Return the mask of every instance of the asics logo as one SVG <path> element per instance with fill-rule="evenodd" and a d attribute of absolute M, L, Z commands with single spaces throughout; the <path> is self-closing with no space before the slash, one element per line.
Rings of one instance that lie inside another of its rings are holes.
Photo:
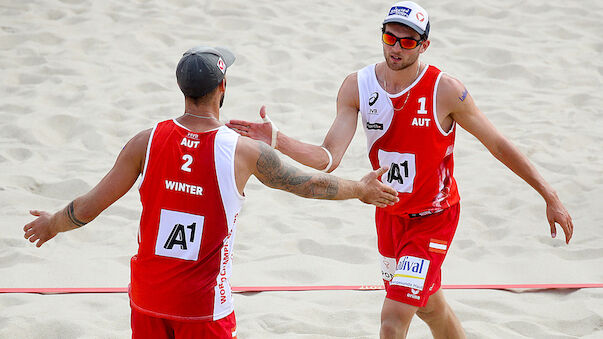
<path fill-rule="evenodd" d="M 374 105 L 377 100 L 378 100 L 379 94 L 378 92 L 373 92 L 369 98 L 369 106 L 370 106 Z"/>

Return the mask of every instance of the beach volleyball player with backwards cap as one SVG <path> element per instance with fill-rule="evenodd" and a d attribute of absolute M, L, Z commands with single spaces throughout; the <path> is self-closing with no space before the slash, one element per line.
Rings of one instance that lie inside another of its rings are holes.
<path fill-rule="evenodd" d="M 359 111 L 368 143 L 368 155 L 373 168 L 389 166 L 389 171 L 382 176 L 381 180 L 397 190 L 400 201 L 393 206 L 377 208 L 375 216 L 379 251 L 382 256 L 382 274 L 387 292 L 381 315 L 381 338 L 405 338 L 412 318 L 416 314 L 428 324 L 435 338 L 464 338 L 465 334 L 457 318 L 446 301 L 441 290 L 441 266 L 452 241 L 459 218 L 459 196 L 453 173 L 453 153 L 455 134 L 457 124 L 475 136 L 499 160 L 536 190 L 546 201 L 546 214 L 552 236 L 556 237 L 556 222 L 565 233 L 565 240 L 568 244 L 574 231 L 571 217 L 553 189 L 541 176 L 527 158 L 501 134 L 478 108 L 462 82 L 419 60 L 419 56 L 429 48 L 430 21 L 427 11 L 413 1 L 395 3 L 389 10 L 382 24 L 382 37 L 384 61 L 370 65 L 350 75 L 344 80 L 337 97 L 337 115 L 321 146 L 304 143 L 294 139 L 277 130 L 271 122 L 257 123 L 235 120 L 227 124 L 243 135 L 262 140 L 300 163 L 329 172 L 337 167 L 355 132 Z M 265 112 L 259 114 L 264 118 Z"/>
<path fill-rule="evenodd" d="M 158 123 L 154 128 L 142 131 L 129 141 L 119 155 L 113 168 L 91 191 L 75 199 L 62 210 L 52 214 L 40 211 L 30 211 L 38 218 L 24 226 L 25 238 L 39 247 L 59 233 L 75 229 L 88 223 L 128 191 L 140 175 L 141 179 L 139 190 L 143 208 L 140 222 L 138 254 L 131 259 L 131 281 L 129 292 L 132 311 L 131 322 L 133 338 L 236 338 L 236 327 L 230 283 L 232 250 L 237 218 L 244 200 L 243 190 L 251 175 L 256 176 L 263 184 L 308 198 L 336 200 L 358 198 L 364 202 L 384 207 L 398 201 L 395 190 L 376 179 L 388 170 L 384 168 L 369 173 L 360 181 L 345 180 L 322 173 L 305 173 L 281 162 L 276 152 L 265 144 L 239 135 L 220 123 L 219 115 L 226 89 L 225 71 L 236 59 L 231 52 L 222 48 L 198 47 L 186 52 L 178 64 L 176 72 L 178 84 L 185 97 L 184 115 Z"/>

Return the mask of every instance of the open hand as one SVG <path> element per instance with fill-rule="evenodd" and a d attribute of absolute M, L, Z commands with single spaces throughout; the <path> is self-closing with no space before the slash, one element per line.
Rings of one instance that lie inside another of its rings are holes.
<path fill-rule="evenodd" d="M 550 226 L 551 235 L 554 239 L 556 236 L 556 223 L 558 223 L 564 232 L 566 244 L 569 244 L 569 242 L 572 237 L 574 228 L 571 216 L 559 199 L 555 196 L 551 201 L 547 201 L 546 215 Z"/>
<path fill-rule="evenodd" d="M 25 233 L 24 238 L 29 240 L 32 244 L 37 241 L 36 247 L 39 247 L 47 241 L 51 239 L 57 235 L 59 231 L 56 231 L 52 221 L 52 214 L 44 211 L 32 210 L 31 209 L 30 214 L 37 217 L 35 220 L 25 225 L 23 229 Z"/>
<path fill-rule="evenodd" d="M 259 123 L 251 122 L 243 120 L 231 120 L 225 124 L 226 126 L 232 129 L 241 135 L 249 137 L 253 139 L 261 141 L 271 146 L 272 138 L 272 126 L 271 122 L 265 122 Z M 259 113 L 261 118 L 264 119 L 266 116 L 266 107 L 262 106 Z"/>
<path fill-rule="evenodd" d="M 359 199 L 363 202 L 368 204 L 372 204 L 378 207 L 385 207 L 397 203 L 399 200 L 397 196 L 398 192 L 391 187 L 384 184 L 378 180 L 382 175 L 388 171 L 389 167 L 382 167 L 377 170 L 370 172 L 361 179 L 362 189 L 361 194 Z"/>

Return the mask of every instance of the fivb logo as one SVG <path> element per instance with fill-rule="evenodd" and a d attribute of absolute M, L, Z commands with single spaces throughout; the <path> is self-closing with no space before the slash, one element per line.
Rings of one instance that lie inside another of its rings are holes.
<path fill-rule="evenodd" d="M 424 285 L 430 262 L 431 261 L 412 256 L 405 256 L 399 259 L 395 274 L 391 284 L 408 287 L 412 289 L 423 290 Z"/>
<path fill-rule="evenodd" d="M 395 6 L 390 9 L 389 15 L 397 15 L 401 16 L 408 17 L 412 10 L 410 8 L 401 6 Z"/>

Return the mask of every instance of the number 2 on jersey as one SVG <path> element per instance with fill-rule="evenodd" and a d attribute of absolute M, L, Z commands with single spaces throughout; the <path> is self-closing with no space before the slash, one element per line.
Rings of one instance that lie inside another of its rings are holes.
<path fill-rule="evenodd" d="M 193 161 L 193 157 L 192 156 L 188 154 L 184 154 L 182 158 L 186 162 L 182 165 L 181 170 L 182 170 L 190 173 L 191 171 L 190 165 L 191 165 Z"/>

